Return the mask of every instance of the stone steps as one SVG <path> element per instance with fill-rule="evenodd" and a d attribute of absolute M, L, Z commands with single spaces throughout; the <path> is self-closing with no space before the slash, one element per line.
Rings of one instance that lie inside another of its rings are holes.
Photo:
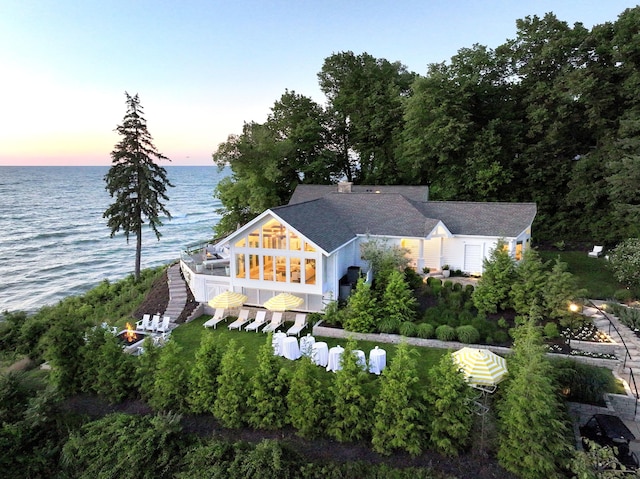
<path fill-rule="evenodd" d="M 164 314 L 171 318 L 171 323 L 175 323 L 178 318 L 186 306 L 187 296 L 186 285 L 180 273 L 180 267 L 178 262 L 170 267 L 167 274 L 170 299 Z"/>

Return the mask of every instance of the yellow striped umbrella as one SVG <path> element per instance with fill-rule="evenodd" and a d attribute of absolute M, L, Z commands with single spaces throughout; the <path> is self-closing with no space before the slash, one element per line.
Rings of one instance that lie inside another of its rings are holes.
<path fill-rule="evenodd" d="M 240 306 L 249 298 L 243 294 L 230 291 L 226 291 L 216 296 L 208 302 L 208 305 L 214 308 L 222 308 L 226 309 L 235 308 Z"/>
<path fill-rule="evenodd" d="M 494 386 L 504 379 L 508 371 L 505 359 L 489 350 L 466 347 L 452 353 L 453 360 L 458 364 L 463 371 L 466 379 L 470 385 L 489 386 Z"/>
<path fill-rule="evenodd" d="M 305 301 L 301 298 L 296 296 L 289 293 L 281 293 L 271 298 L 264 303 L 265 308 L 271 311 L 279 311 L 283 312 L 301 305 Z"/>

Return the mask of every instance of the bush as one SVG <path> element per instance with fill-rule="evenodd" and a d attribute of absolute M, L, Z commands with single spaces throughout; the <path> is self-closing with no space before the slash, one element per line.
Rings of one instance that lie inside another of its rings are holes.
<path fill-rule="evenodd" d="M 564 391 L 568 400 L 578 402 L 592 404 L 601 404 L 605 393 L 613 390 L 614 386 L 614 379 L 611 371 L 606 368 L 593 366 L 566 359 L 555 359 L 551 362 L 554 367 L 557 381 L 561 391 Z"/>
<path fill-rule="evenodd" d="M 392 334 L 397 332 L 401 324 L 399 320 L 395 318 L 390 317 L 386 317 L 379 321 L 377 328 L 379 332 L 383 333 Z"/>
<path fill-rule="evenodd" d="M 498 321 L 497 323 L 498 327 L 503 328 L 501 329 L 506 329 L 508 328 L 508 324 L 505 318 L 503 317 L 501 317 Z"/>
<path fill-rule="evenodd" d="M 472 344 L 478 342 L 480 338 L 480 334 L 477 329 L 470 325 L 459 326 L 456 330 L 456 334 L 459 341 L 468 344 Z"/>
<path fill-rule="evenodd" d="M 433 338 L 435 334 L 435 328 L 433 324 L 427 323 L 422 323 L 417 326 L 416 334 L 419 338 L 428 339 Z"/>
<path fill-rule="evenodd" d="M 466 297 L 471 297 L 473 294 L 474 290 L 474 286 L 470 284 L 466 284 L 464 289 L 465 293 L 468 296 Z"/>
<path fill-rule="evenodd" d="M 417 328 L 416 324 L 410 321 L 405 321 L 400 324 L 400 326 L 399 331 L 401 335 L 408 337 L 412 337 L 416 335 Z"/>
<path fill-rule="evenodd" d="M 409 285 L 412 290 L 416 290 L 422 287 L 423 283 L 422 277 L 413 269 L 408 267 L 404 270 L 405 280 Z"/>
<path fill-rule="evenodd" d="M 501 330 L 497 330 L 493 335 L 493 337 L 495 344 L 504 344 L 509 342 L 509 334 L 506 332 Z"/>
<path fill-rule="evenodd" d="M 614 298 L 618 301 L 624 303 L 630 302 L 634 300 L 635 296 L 633 292 L 629 289 L 619 289 L 614 292 Z"/>
<path fill-rule="evenodd" d="M 454 283 L 452 287 L 453 291 L 458 292 L 462 292 L 463 288 L 463 285 L 460 283 Z"/>
<path fill-rule="evenodd" d="M 454 341 L 456 338 L 456 330 L 452 327 L 446 324 L 436 327 L 435 334 L 437 339 L 443 341 Z"/>
<path fill-rule="evenodd" d="M 433 288 L 442 286 L 442 282 L 440 278 L 433 277 L 429 277 L 427 280 L 427 284 Z"/>
<path fill-rule="evenodd" d="M 559 337 L 560 335 L 557 323 L 553 322 L 547 322 L 544 327 L 543 332 L 544 332 L 544 336 L 550 339 L 555 339 Z"/>

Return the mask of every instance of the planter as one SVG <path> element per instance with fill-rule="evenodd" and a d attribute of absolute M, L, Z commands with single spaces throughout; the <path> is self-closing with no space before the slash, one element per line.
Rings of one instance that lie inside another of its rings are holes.
<path fill-rule="evenodd" d="M 442 274 L 444 278 L 446 278 L 450 277 L 450 270 L 446 269 L 448 270 L 442 270 Z"/>

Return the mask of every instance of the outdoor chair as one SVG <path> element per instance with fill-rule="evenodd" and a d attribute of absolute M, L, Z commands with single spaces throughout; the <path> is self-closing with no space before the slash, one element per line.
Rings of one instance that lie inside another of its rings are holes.
<path fill-rule="evenodd" d="M 219 323 L 226 319 L 226 315 L 223 313 L 225 312 L 224 308 L 216 308 L 214 315 L 214 316 L 203 324 L 204 327 L 212 327 L 215 329 L 218 323 Z"/>
<path fill-rule="evenodd" d="M 603 246 L 595 246 L 595 244 L 592 250 L 593 251 L 588 252 L 588 256 L 591 257 L 597 258 L 598 257 L 602 254 L 603 248 Z"/>
<path fill-rule="evenodd" d="M 281 312 L 274 312 L 271 319 L 270 323 L 264 327 L 262 331 L 266 333 L 269 332 L 275 332 L 277 328 L 281 326 L 283 323 L 283 313 Z"/>
<path fill-rule="evenodd" d="M 306 327 L 307 323 L 306 314 L 302 313 L 296 314 L 294 325 L 287 330 L 287 335 L 292 335 L 294 334 L 298 336 L 301 331 Z"/>
<path fill-rule="evenodd" d="M 145 331 L 149 329 L 150 321 L 150 314 L 144 314 L 142 319 L 136 322 L 136 330 L 139 331 Z"/>
<path fill-rule="evenodd" d="M 266 322 L 266 311 L 262 310 L 261 310 L 256 313 L 256 316 L 254 320 L 254 321 L 249 324 L 245 327 L 245 331 L 249 331 L 250 330 L 255 331 L 257 332 L 261 326 L 262 327 Z"/>
<path fill-rule="evenodd" d="M 148 332 L 149 331 L 155 332 L 158 328 L 160 324 L 160 316 L 158 313 L 157 315 L 153 315 L 152 319 L 150 323 L 147 328 Z"/>
<path fill-rule="evenodd" d="M 245 309 L 242 309 L 239 313 L 238 317 L 235 321 L 228 325 L 228 330 L 236 329 L 240 330 L 244 324 L 246 324 L 249 320 L 249 310 Z"/>
<path fill-rule="evenodd" d="M 161 333 L 165 333 L 169 330 L 170 322 L 170 317 L 168 316 L 164 316 L 161 324 L 157 327 L 157 332 Z"/>

